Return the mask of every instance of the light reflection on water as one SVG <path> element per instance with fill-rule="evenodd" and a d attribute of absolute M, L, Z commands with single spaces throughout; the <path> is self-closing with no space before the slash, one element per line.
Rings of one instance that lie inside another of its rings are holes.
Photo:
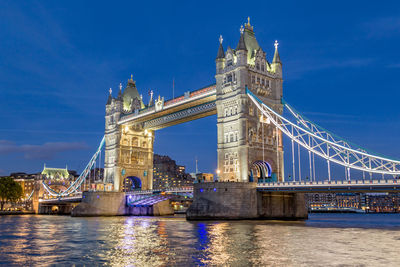
<path fill-rule="evenodd" d="M 6 265 L 72 265 L 155 266 L 220 265 L 243 266 L 253 265 L 294 266 L 330 266 L 334 265 L 399 266 L 400 258 L 398 251 L 400 247 L 400 215 L 321 214 L 311 216 L 309 221 L 301 222 L 241 221 L 201 222 L 187 222 L 184 217 L 121 217 L 73 218 L 66 216 L 0 216 L 0 263 Z"/>

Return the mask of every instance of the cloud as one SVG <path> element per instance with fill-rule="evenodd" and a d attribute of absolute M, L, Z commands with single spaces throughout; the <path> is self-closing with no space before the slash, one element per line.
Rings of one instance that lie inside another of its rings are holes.
<path fill-rule="evenodd" d="M 23 154 L 24 158 L 29 159 L 42 159 L 47 160 L 52 159 L 58 154 L 65 152 L 72 151 L 83 150 L 88 148 L 87 144 L 83 142 L 48 142 L 41 145 L 32 145 L 30 144 L 18 145 L 11 141 L 5 140 L 0 140 L 0 154 L 4 154 L 17 153 Z"/>

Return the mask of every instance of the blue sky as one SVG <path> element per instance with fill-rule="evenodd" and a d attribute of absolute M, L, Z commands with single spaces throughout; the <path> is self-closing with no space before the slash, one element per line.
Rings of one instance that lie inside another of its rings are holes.
<path fill-rule="evenodd" d="M 347 139 L 379 153 L 400 158 L 400 114 L 399 101 L 400 51 L 400 4 L 395 1 L 385 1 L 385 5 L 362 1 L 261 1 L 250 5 L 243 1 L 203 1 L 199 2 L 185 1 L 125 1 L 1 1 L 0 21 L 0 176 L 16 171 L 37 172 L 46 164 L 55 167 L 66 166 L 81 171 L 98 144 L 104 132 L 104 112 L 109 87 L 116 92 L 119 82 L 125 83 L 132 73 L 139 89 L 146 96 L 149 89 L 167 98 L 172 97 L 172 80 L 175 79 L 175 95 L 214 83 L 215 65 L 219 34 L 224 36 L 224 46 L 236 47 L 239 37 L 239 27 L 250 17 L 259 43 L 267 53 L 267 59 L 272 60 L 274 39 L 278 40 L 284 75 L 284 98 L 294 107 L 322 126 Z M 168 155 L 193 172 L 196 156 L 201 171 L 214 171 L 216 167 L 216 116 L 203 119 L 161 130 L 156 133 L 155 152 Z"/>

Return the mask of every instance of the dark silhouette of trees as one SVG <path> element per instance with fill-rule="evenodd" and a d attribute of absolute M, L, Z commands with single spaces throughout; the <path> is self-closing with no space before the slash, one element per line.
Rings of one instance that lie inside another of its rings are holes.
<path fill-rule="evenodd" d="M 0 210 L 3 210 L 4 206 L 5 203 L 10 202 L 15 202 L 19 200 L 23 195 L 23 191 L 21 185 L 15 181 L 14 180 L 13 178 L 9 177 L 4 177 L 0 178 Z"/>

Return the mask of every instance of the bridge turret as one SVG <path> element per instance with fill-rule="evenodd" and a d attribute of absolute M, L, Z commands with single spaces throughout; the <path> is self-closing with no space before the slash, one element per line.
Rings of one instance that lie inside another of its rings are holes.
<path fill-rule="evenodd" d="M 222 43 L 223 41 L 222 35 L 220 35 L 219 40 L 220 45 L 219 46 L 218 53 L 216 59 L 216 72 L 217 74 L 222 72 L 225 67 L 225 55 Z"/>
<path fill-rule="evenodd" d="M 116 146 L 119 142 L 120 138 L 118 122 L 120 118 L 122 110 L 122 84 L 120 84 L 119 89 L 119 93 L 117 98 L 112 98 L 112 89 L 110 88 L 109 92 L 110 92 L 106 106 L 105 123 L 105 153 L 104 166 L 105 170 L 104 175 L 104 182 L 111 183 L 113 182 L 116 165 L 116 161 L 118 157 L 118 150 Z"/>
<path fill-rule="evenodd" d="M 278 46 L 279 44 L 277 40 L 276 40 L 274 44 L 275 48 L 274 56 L 273 59 L 271 67 L 273 71 L 281 77 L 282 77 L 282 64 L 280 58 L 280 56 L 278 50 Z"/>
<path fill-rule="evenodd" d="M 239 42 L 236 49 L 237 63 L 237 65 L 242 66 L 246 66 L 247 64 L 247 58 L 248 50 L 247 52 L 244 36 L 244 31 L 243 24 L 240 29 L 240 37 Z"/>

